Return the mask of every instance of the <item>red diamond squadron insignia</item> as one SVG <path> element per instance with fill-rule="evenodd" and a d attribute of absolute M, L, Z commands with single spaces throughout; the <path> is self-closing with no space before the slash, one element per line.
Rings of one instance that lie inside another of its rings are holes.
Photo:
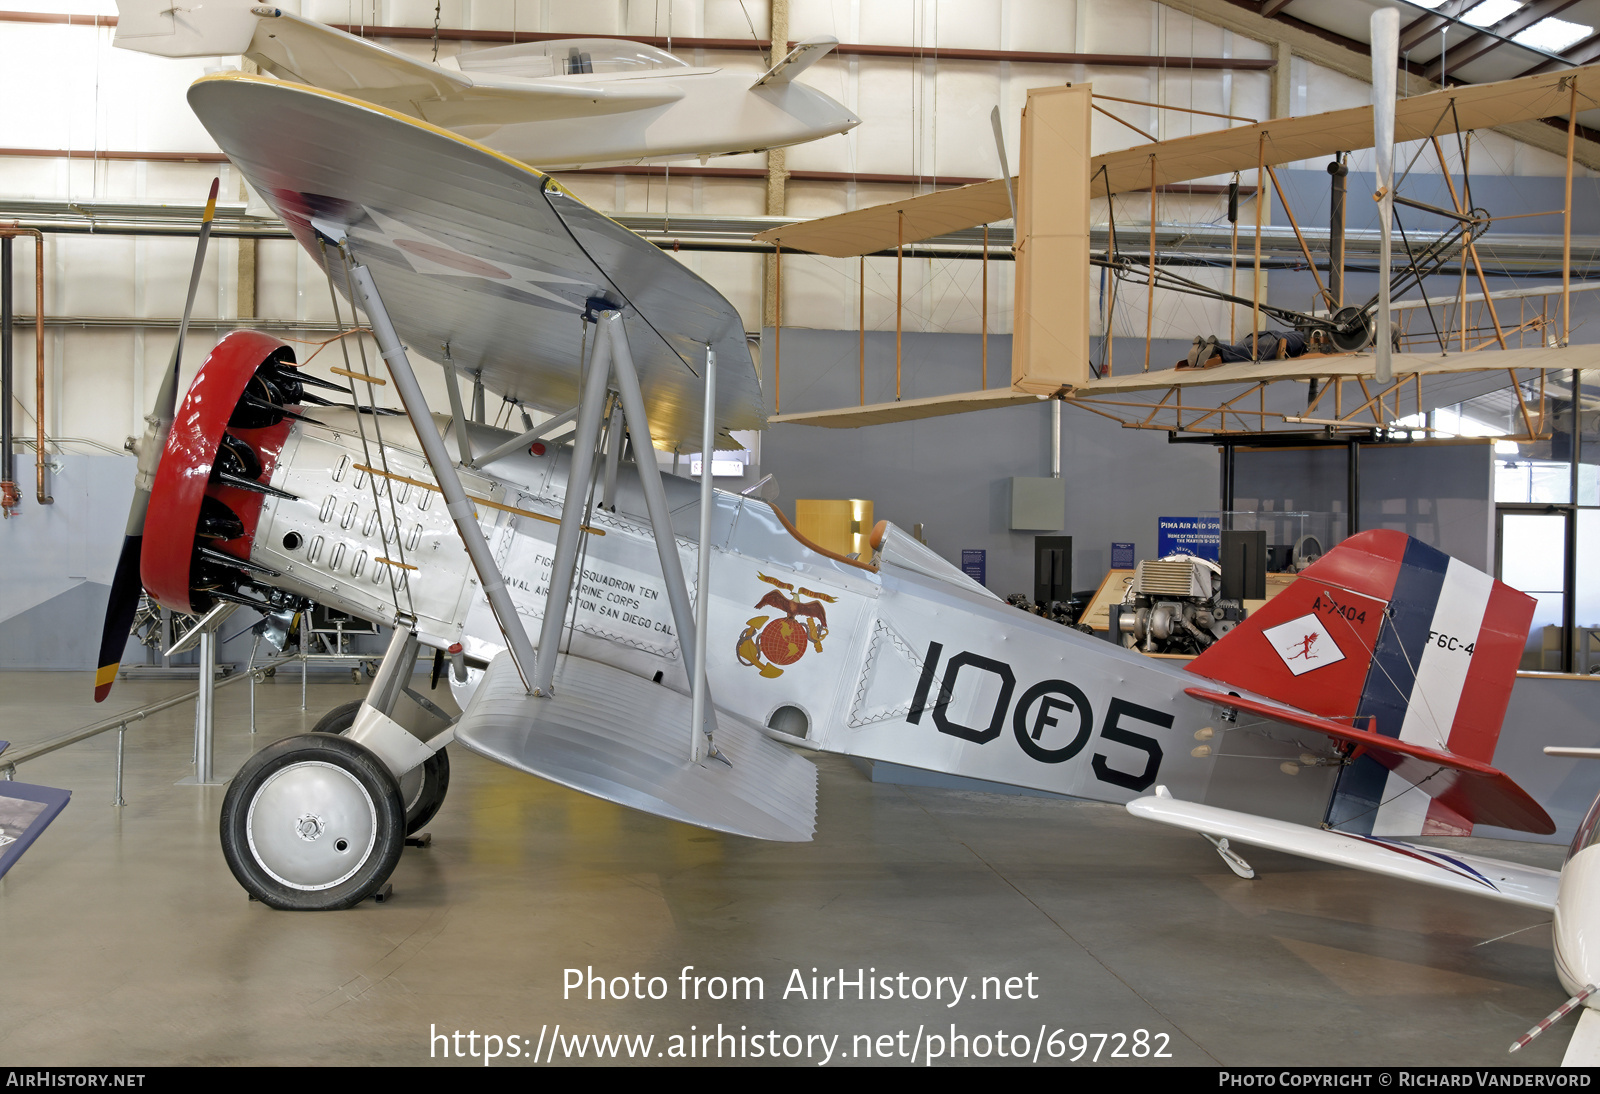
<path fill-rule="evenodd" d="M 823 601 L 834 603 L 837 597 L 792 585 L 759 573 L 760 580 L 776 587 L 760 599 L 754 607 L 758 609 L 770 607 L 785 613 L 778 618 L 762 615 L 749 619 L 736 644 L 736 653 L 740 663 L 757 668 L 763 677 L 774 678 L 783 674 L 783 666 L 792 665 L 802 657 L 809 645 L 822 653 L 822 640 L 829 633 Z M 792 599 L 785 593 L 798 593 L 799 597 L 813 599 Z"/>

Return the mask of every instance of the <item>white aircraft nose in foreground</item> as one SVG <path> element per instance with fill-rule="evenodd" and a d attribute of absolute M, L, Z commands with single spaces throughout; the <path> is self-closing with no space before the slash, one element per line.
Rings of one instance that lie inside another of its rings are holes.
<path fill-rule="evenodd" d="M 505 155 L 547 169 L 566 169 L 681 157 L 737 154 L 799 144 L 852 129 L 861 119 L 828 96 L 794 80 L 838 44 L 830 36 L 804 40 L 752 83 L 749 74 L 692 65 L 657 47 L 619 39 L 591 38 L 528 42 L 468 51 L 433 65 L 284 10 L 228 0 L 177 8 L 163 0 L 120 0 L 116 46 L 167 57 L 242 55 L 279 78 L 339 93 L 451 130 Z"/>

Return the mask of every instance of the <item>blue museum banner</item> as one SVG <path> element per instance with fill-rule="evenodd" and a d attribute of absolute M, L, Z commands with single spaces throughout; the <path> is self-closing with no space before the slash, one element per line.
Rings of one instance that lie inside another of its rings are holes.
<path fill-rule="evenodd" d="M 1157 557 L 1165 557 L 1170 554 L 1182 552 L 1201 558 L 1217 561 L 1220 557 L 1220 517 L 1158 517 L 1158 546 Z"/>

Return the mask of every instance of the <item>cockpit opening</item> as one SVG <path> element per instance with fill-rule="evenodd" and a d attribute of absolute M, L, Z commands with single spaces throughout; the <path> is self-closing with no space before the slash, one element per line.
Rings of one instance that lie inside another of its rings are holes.
<path fill-rule="evenodd" d="M 637 74 L 645 71 L 689 67 L 686 62 L 663 50 L 646 44 L 616 39 L 582 38 L 532 42 L 463 51 L 456 60 L 463 72 L 529 78 L 583 74 Z"/>

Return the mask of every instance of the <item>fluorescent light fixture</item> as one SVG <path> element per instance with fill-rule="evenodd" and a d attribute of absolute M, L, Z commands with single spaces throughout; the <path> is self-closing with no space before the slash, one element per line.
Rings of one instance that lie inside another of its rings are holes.
<path fill-rule="evenodd" d="M 1444 0 L 1410 0 L 1410 2 L 1416 6 L 1432 9 L 1436 9 L 1444 3 Z"/>
<path fill-rule="evenodd" d="M 718 458 L 714 457 L 712 463 L 713 477 L 735 477 L 744 475 L 746 465 L 743 461 L 736 458 Z M 700 477 L 702 473 L 703 461 L 698 457 L 690 460 L 690 473 L 692 477 Z"/>
<path fill-rule="evenodd" d="M 1555 17 L 1547 17 L 1512 37 L 1513 42 L 1550 53 L 1560 53 L 1593 34 L 1595 27 L 1569 22 Z"/>
<path fill-rule="evenodd" d="M 1491 27 L 1525 6 L 1518 0 L 1484 0 L 1470 9 L 1461 17 L 1463 22 L 1479 27 Z"/>

